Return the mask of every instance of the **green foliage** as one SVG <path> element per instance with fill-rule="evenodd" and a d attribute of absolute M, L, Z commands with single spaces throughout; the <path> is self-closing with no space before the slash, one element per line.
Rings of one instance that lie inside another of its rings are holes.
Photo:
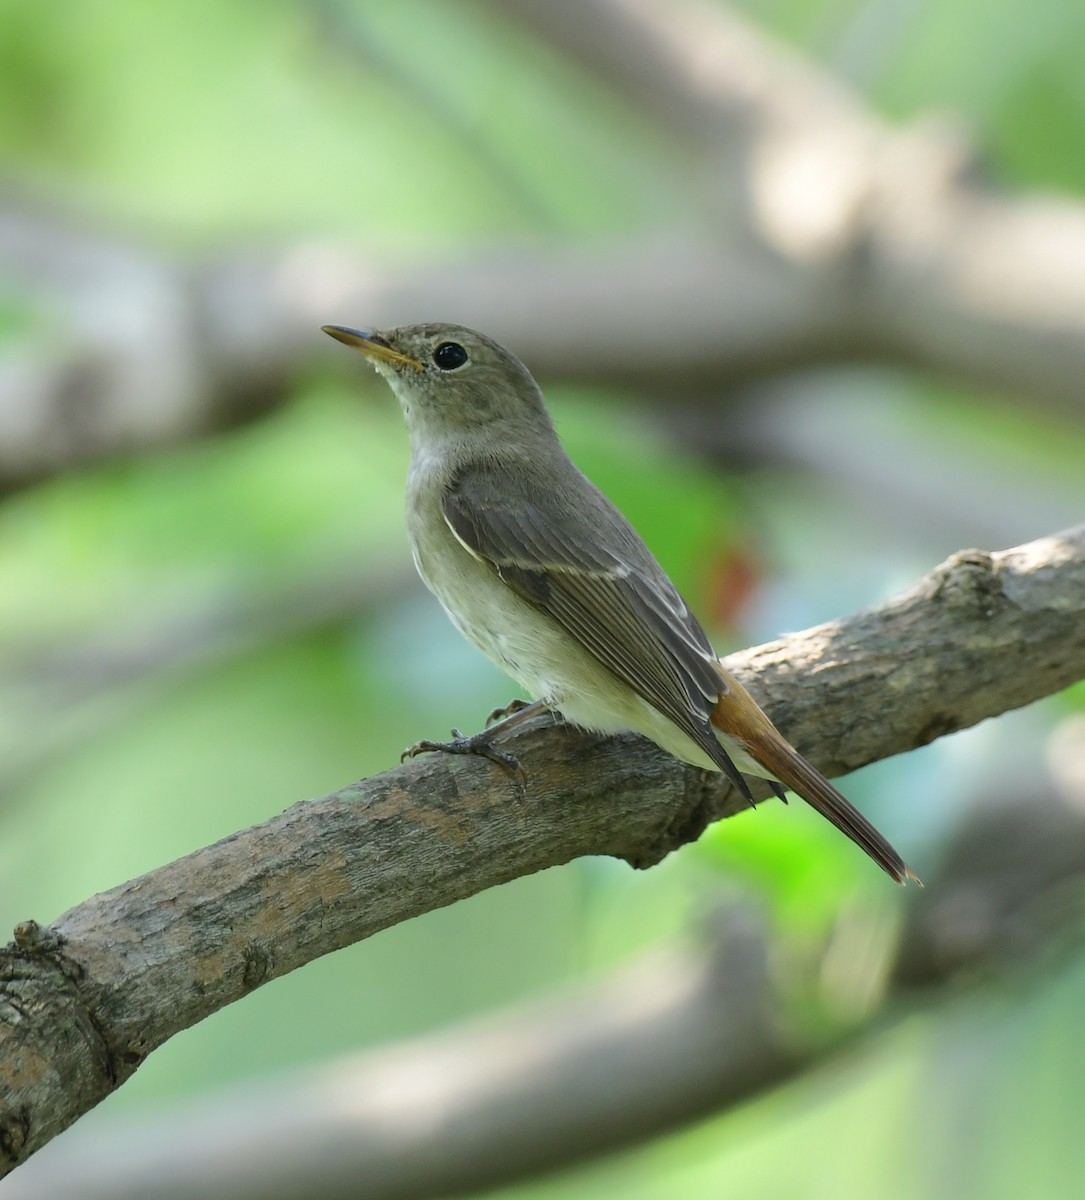
<path fill-rule="evenodd" d="M 578 466 L 619 506 L 655 553 L 681 590 L 693 598 L 704 592 L 706 565 L 734 543 L 740 510 L 733 487 L 721 476 L 660 440 L 657 427 L 646 414 L 638 415 L 622 397 L 568 389 L 549 389 L 548 395 L 560 435 Z"/>
<path fill-rule="evenodd" d="M 1079 961 L 1041 993 L 960 1002 L 936 1021 L 914 1019 L 798 1083 L 632 1153 L 530 1185 L 491 1193 L 496 1200 L 564 1200 L 619 1194 L 632 1200 L 667 1200 L 675 1195 L 702 1200 L 729 1194 L 759 1200 L 800 1195 L 805 1200 L 834 1200 L 843 1195 L 895 1200 L 959 1196 L 1006 1200 L 1026 1195 L 1073 1195 L 1079 1183 L 1080 1125 L 1077 1118 L 1078 1082 L 1085 1065 L 1085 1049 L 1075 1031 L 1085 994 L 1085 970 Z"/>
<path fill-rule="evenodd" d="M 452 234 L 494 236 L 539 226 L 589 232 L 611 231 L 662 210 L 658 187 L 638 169 L 639 154 L 654 137 L 584 78 L 506 27 L 469 7 L 414 0 L 399 5 L 306 4 L 198 1 L 182 6 L 91 0 L 44 9 L 30 0 L 4 0 L 5 37 L 0 38 L 0 150 L 46 178 L 61 172 L 118 220 L 156 228 L 179 240 L 225 233 L 350 232 L 374 250 L 417 251 Z M 679 192 L 665 197 L 668 214 L 685 205 Z M 433 180 L 454 180 L 435 193 Z"/>
<path fill-rule="evenodd" d="M 192 447 L 114 464 L 82 475 L 61 478 L 9 500 L 0 508 L 0 572 L 8 585 L 0 595 L 0 643 L 22 644 L 124 608 L 152 612 L 179 595 L 288 578 L 324 559 L 349 558 L 362 564 L 367 556 L 388 553 L 396 543 L 406 454 L 400 419 L 393 403 L 361 407 L 357 397 L 321 384 L 263 424 Z"/>
<path fill-rule="evenodd" d="M 902 120 L 950 114 L 964 122 L 977 141 L 980 156 L 989 171 L 1022 184 L 1085 192 L 1085 158 L 1066 149 L 1085 142 L 1085 107 L 1080 102 L 1081 49 L 1085 42 L 1085 9 L 1073 0 L 1049 0 L 1035 5 L 1013 0 L 956 0 L 951 4 L 925 0 L 905 5 L 872 4 L 851 0 L 742 0 L 740 5 L 757 21 L 803 48 L 846 77 L 891 118 Z"/>

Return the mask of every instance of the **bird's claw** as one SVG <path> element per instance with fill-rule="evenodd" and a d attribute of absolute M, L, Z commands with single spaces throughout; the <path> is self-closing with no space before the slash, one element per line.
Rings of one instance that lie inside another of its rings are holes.
<path fill-rule="evenodd" d="M 424 739 L 407 748 L 401 755 L 401 762 L 423 753 L 436 752 L 482 756 L 516 773 L 522 777 L 525 773 L 517 757 L 498 750 L 491 744 L 485 731 L 471 735 L 466 735 L 454 727 L 451 731 L 452 740 L 444 742 Z"/>

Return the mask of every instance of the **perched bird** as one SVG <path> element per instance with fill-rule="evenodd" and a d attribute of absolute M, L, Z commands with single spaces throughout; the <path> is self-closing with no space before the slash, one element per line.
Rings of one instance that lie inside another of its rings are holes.
<path fill-rule="evenodd" d="M 604 733 L 636 730 L 685 763 L 722 773 L 752 802 L 745 773 L 766 778 L 782 799 L 787 785 L 848 836 L 898 883 L 917 878 L 886 839 L 778 731 L 742 685 L 721 664 L 700 624 L 643 541 L 622 514 L 573 464 L 557 437 L 537 383 L 517 357 L 483 334 L 453 325 L 433 323 L 372 332 L 327 324 L 323 331 L 361 352 L 387 380 L 402 406 L 412 447 L 405 510 L 416 570 L 464 636 L 523 686 L 535 700 L 489 731 L 447 743 L 423 742 L 411 749 L 472 752 L 515 763 L 489 745 L 494 732 L 542 708 L 557 710 L 574 725 Z"/>

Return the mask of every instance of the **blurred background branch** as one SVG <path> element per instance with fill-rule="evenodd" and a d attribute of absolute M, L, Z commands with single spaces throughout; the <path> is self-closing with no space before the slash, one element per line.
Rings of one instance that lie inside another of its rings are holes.
<path fill-rule="evenodd" d="M 496 4 L 574 57 L 677 136 L 713 200 L 695 228 L 655 231 L 592 250 L 573 243 L 472 245 L 469 255 L 443 253 L 422 265 L 359 252 L 346 243 L 307 241 L 280 248 L 223 246 L 198 264 L 175 262 L 144 242 L 88 231 L 74 216 L 10 192 L 0 212 L 0 265 L 56 314 L 45 332 L 7 351 L 0 423 L 0 482 L 12 489 L 73 465 L 181 441 L 260 416 L 289 395 L 291 382 L 322 350 L 315 330 L 333 317 L 389 326 L 440 312 L 509 341 L 540 377 L 633 385 L 660 406 L 711 394 L 715 406 L 728 388 L 817 363 L 868 360 L 914 366 L 1058 409 L 1078 409 L 1085 355 L 1085 206 L 1057 197 L 1008 194 L 980 176 L 959 132 L 935 121 L 898 131 L 874 117 L 839 84 L 796 59 L 724 8 L 692 0 L 670 5 L 596 0 L 582 5 Z M 325 3 L 317 11 L 353 31 L 348 46 L 366 45 L 345 5 Z"/>

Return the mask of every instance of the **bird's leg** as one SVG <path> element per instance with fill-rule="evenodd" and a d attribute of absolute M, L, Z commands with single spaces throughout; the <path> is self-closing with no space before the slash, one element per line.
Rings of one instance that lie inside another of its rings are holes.
<path fill-rule="evenodd" d="M 428 752 L 437 752 L 478 755 L 522 774 L 520 763 L 514 756 L 497 750 L 492 744 L 493 737 L 510 729 L 527 719 L 546 709 L 545 701 L 537 700 L 532 702 L 516 701 L 507 707 L 513 711 L 496 710 L 497 714 L 506 713 L 497 723 L 472 735 L 465 735 L 458 729 L 452 729 L 452 740 L 445 742 L 426 740 L 419 741 L 404 751 L 401 760 Z"/>
<path fill-rule="evenodd" d="M 530 706 L 532 702 L 517 698 L 505 706 L 492 709 L 486 718 L 485 724 L 488 727 L 499 720 L 516 714 Z"/>
<path fill-rule="evenodd" d="M 547 711 L 547 703 L 540 699 L 529 702 L 521 700 L 514 700 L 503 709 L 497 709 L 490 713 L 488 720 L 487 736 L 507 731 L 526 720 L 542 712 Z M 489 725 L 489 721 L 499 717 L 495 724 Z"/>

